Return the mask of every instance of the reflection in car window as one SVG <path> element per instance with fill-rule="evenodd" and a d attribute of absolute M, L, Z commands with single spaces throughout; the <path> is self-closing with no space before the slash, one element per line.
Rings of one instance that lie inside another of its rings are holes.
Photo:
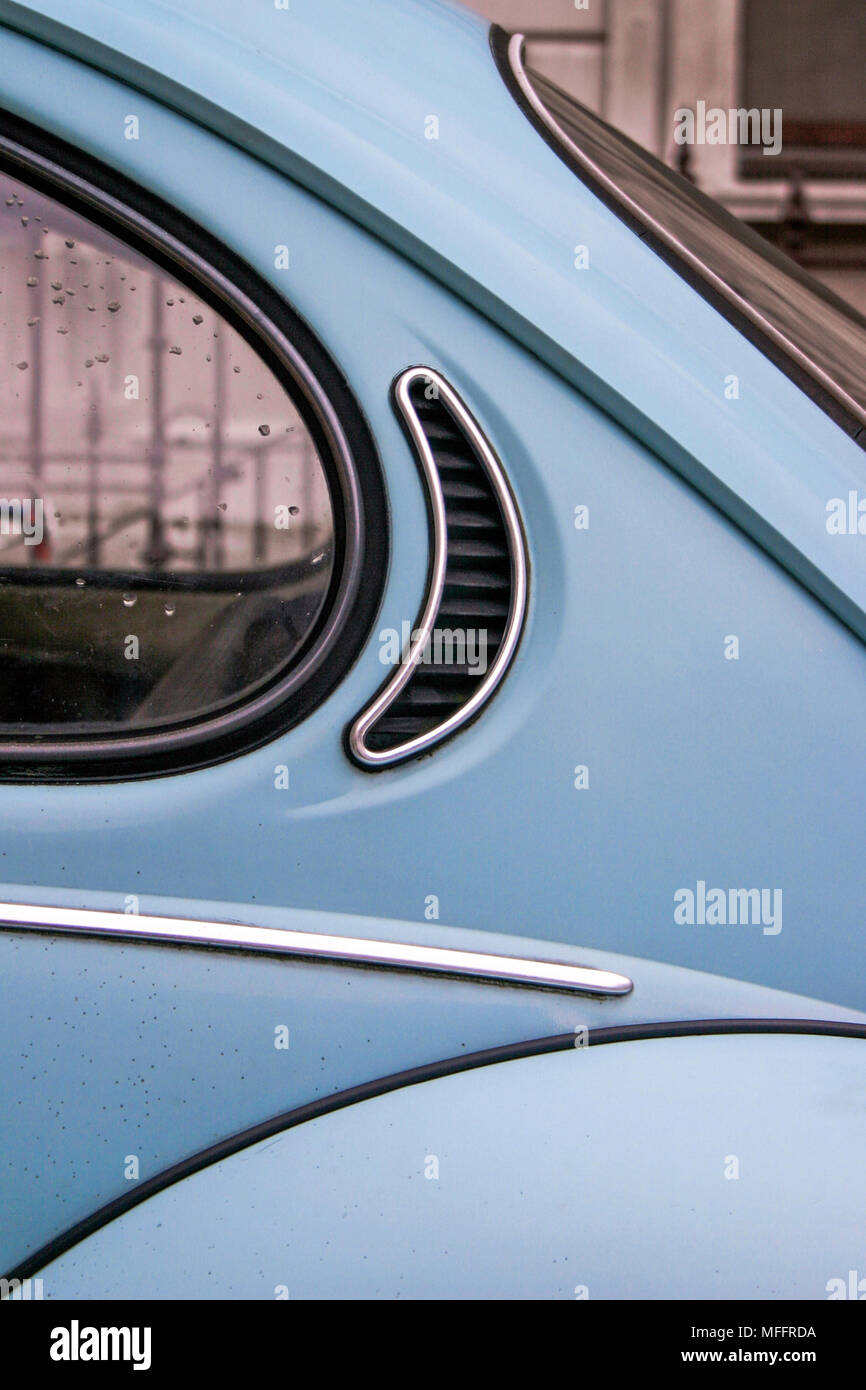
<path fill-rule="evenodd" d="M 304 648 L 325 603 L 334 564 L 334 515 L 327 478 L 310 433 L 282 384 L 236 329 L 194 292 L 112 234 L 18 179 L 0 177 L 0 638 L 0 728 L 20 734 L 133 733 L 198 720 L 238 704 L 280 676 Z"/>
<path fill-rule="evenodd" d="M 537 98 L 569 140 L 648 216 L 679 242 L 844 391 L 861 412 L 866 412 L 866 320 L 721 206 L 639 146 L 594 115 L 536 71 L 527 69 L 525 74 Z"/>

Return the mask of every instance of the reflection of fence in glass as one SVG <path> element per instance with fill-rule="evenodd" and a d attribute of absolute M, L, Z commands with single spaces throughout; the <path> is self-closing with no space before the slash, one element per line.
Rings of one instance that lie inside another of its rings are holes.
<path fill-rule="evenodd" d="M 210 718 L 279 680 L 309 639 L 328 596 L 334 562 L 334 521 L 325 469 L 295 404 L 266 363 L 216 309 L 98 224 L 13 179 L 0 183 L 0 397 L 0 630 L 0 725 L 19 734 L 140 732 Z"/>
<path fill-rule="evenodd" d="M 330 543 L 331 504 L 311 439 L 296 410 L 266 366 L 241 337 L 205 303 L 109 235 L 40 194 L 23 189 L 6 200 L 0 232 L 2 329 L 6 362 L 0 459 L 3 496 L 43 498 L 44 536 L 40 546 L 25 545 L 23 535 L 0 536 L 0 564 L 151 572 L 222 571 L 291 563 Z"/>

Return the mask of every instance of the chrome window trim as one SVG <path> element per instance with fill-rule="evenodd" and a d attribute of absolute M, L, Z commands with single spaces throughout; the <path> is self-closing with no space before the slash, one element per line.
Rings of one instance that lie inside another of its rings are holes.
<path fill-rule="evenodd" d="M 528 561 L 521 522 L 505 474 L 484 433 L 455 390 L 441 374 L 432 368 L 417 366 L 405 370 L 394 383 L 394 398 L 413 443 L 429 497 L 432 526 L 432 555 L 426 601 L 413 631 L 417 634 L 391 680 L 353 722 L 348 735 L 349 750 L 358 762 L 370 768 L 385 767 L 430 749 L 472 719 L 498 687 L 516 650 L 525 617 L 528 585 Z M 410 390 L 418 381 L 433 385 L 460 428 L 465 432 L 488 478 L 500 508 L 508 540 L 511 563 L 511 608 L 502 641 L 494 660 L 471 698 L 438 726 L 388 750 L 372 750 L 365 739 L 380 717 L 388 710 L 409 681 L 431 635 L 441 602 L 447 563 L 447 522 L 441 480 L 427 436 L 411 401 Z"/>
<path fill-rule="evenodd" d="M 280 382 L 310 426 L 310 420 L 320 433 L 324 449 L 313 439 L 327 482 L 335 519 L 342 517 L 342 551 L 338 551 L 339 573 L 323 608 L 318 632 L 296 661 L 263 691 L 221 713 L 168 728 L 85 737 L 69 733 L 24 740 L 0 733 L 0 782 L 20 768 L 55 763 L 76 780 L 129 780 L 151 774 L 149 762 L 158 759 L 157 776 L 235 757 L 236 747 L 212 754 L 209 749 L 233 739 L 243 740 L 250 728 L 257 742 L 268 741 L 298 722 L 292 717 L 278 719 L 292 697 L 300 697 L 315 684 L 352 626 L 370 561 L 368 550 L 368 500 L 363 493 L 360 459 L 324 378 L 289 336 L 288 321 L 299 317 L 273 284 L 255 270 L 251 272 L 287 317 L 287 330 L 219 264 L 217 256 L 206 254 L 160 221 L 160 196 L 122 176 L 119 195 L 96 181 L 110 172 L 95 157 L 80 155 L 86 174 L 66 165 L 59 143 L 56 157 L 0 129 L 0 155 L 18 170 L 21 179 L 42 179 L 53 197 L 75 208 L 78 202 L 85 213 L 121 240 L 139 241 L 159 264 L 161 260 L 215 301 L 216 310 L 243 327 L 256 354 L 274 371 L 267 354 L 292 385 Z M 182 222 L 227 257 L 231 266 L 247 264 L 207 229 L 184 216 Z M 277 729 L 257 734 L 270 720 L 279 720 Z M 136 205 L 132 189 L 149 210 Z M 316 337 L 316 351 L 324 353 Z"/>
<path fill-rule="evenodd" d="M 615 972 L 560 962 L 364 938 L 182 918 L 24 904 L 0 903 L 0 932 L 27 931 L 211 948 L 343 962 L 349 965 L 402 970 L 471 978 L 494 983 L 527 986 L 600 996 L 629 994 L 633 987 L 631 980 Z"/>
<path fill-rule="evenodd" d="M 768 320 L 671 232 L 636 201 L 569 137 L 540 100 L 527 76 L 524 64 L 525 35 L 518 33 L 509 37 L 507 51 L 508 65 L 523 97 L 538 119 L 590 178 L 604 189 L 611 198 L 668 248 L 705 282 L 750 322 L 803 371 L 815 381 L 863 426 L 866 422 L 866 411 L 820 366 Z"/>

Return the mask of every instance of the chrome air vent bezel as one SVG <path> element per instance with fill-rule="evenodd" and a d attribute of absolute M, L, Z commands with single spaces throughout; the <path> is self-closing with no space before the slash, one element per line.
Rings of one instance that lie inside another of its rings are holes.
<path fill-rule="evenodd" d="M 456 391 L 440 373 L 428 366 L 415 366 L 404 371 L 393 384 L 393 402 L 412 443 L 427 494 L 431 533 L 431 556 L 425 601 L 407 650 L 385 686 L 352 724 L 347 739 L 350 754 L 358 764 L 368 769 L 387 768 L 432 749 L 475 718 L 498 687 L 513 658 L 525 622 L 528 588 L 528 558 L 521 520 L 510 487 L 500 463 L 485 434 Z M 370 747 L 368 738 L 414 676 L 434 630 L 442 604 L 448 566 L 449 535 L 446 501 L 435 452 L 412 398 L 412 389 L 420 384 L 432 391 L 472 450 L 498 510 L 507 545 L 510 574 L 510 600 L 503 633 L 494 658 L 472 695 L 438 725 L 385 749 Z"/>

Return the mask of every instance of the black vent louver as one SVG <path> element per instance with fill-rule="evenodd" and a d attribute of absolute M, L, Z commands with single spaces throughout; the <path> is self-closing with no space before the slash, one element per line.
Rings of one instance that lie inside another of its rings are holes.
<path fill-rule="evenodd" d="M 394 402 L 413 444 L 427 489 L 431 522 L 431 559 L 425 608 L 414 624 L 413 661 L 406 652 L 380 694 L 351 727 L 348 744 L 354 757 L 366 767 L 389 765 L 426 750 L 473 718 L 496 688 L 511 659 L 520 634 L 526 604 L 526 561 L 522 532 L 515 505 L 498 460 L 473 417 L 447 382 L 432 369 L 412 368 L 398 379 L 394 388 Z"/>

